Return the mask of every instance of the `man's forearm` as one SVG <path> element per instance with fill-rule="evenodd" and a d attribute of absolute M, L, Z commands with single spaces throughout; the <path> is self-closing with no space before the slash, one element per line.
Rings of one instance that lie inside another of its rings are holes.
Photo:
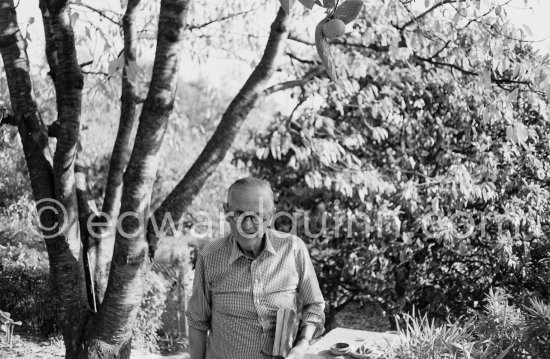
<path fill-rule="evenodd" d="M 309 324 L 304 326 L 303 326 L 298 334 L 297 338 L 300 339 L 301 337 L 310 339 L 313 338 L 316 328 L 314 325 Z M 297 340 L 295 344 L 296 345 L 304 344 L 305 340 Z M 306 346 L 309 346 L 309 342 L 308 345 Z"/>
<path fill-rule="evenodd" d="M 189 337 L 190 355 L 191 359 L 205 359 L 206 349 L 207 332 L 199 330 L 193 327 L 189 327 Z"/>

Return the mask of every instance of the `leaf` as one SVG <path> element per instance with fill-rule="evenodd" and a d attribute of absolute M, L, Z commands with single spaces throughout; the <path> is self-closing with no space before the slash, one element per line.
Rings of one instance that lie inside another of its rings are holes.
<path fill-rule="evenodd" d="M 108 72 L 110 76 L 111 76 L 116 73 L 119 69 L 121 69 L 124 64 L 124 60 L 123 57 L 118 57 L 111 61 L 108 66 Z"/>
<path fill-rule="evenodd" d="M 533 35 L 533 34 L 530 28 L 525 24 L 523 24 L 523 28 L 526 32 L 528 36 L 532 37 Z"/>
<path fill-rule="evenodd" d="M 430 0 L 425 0 L 425 6 L 427 9 L 430 5 Z"/>
<path fill-rule="evenodd" d="M 513 142 L 514 143 L 518 144 L 523 145 L 525 142 L 529 137 L 529 132 L 528 128 L 524 125 L 520 123 L 517 123 L 517 124 L 509 126 L 506 131 L 507 138 Z"/>
<path fill-rule="evenodd" d="M 315 3 L 315 0 L 298 0 L 303 6 L 311 10 L 313 7 Z"/>
<path fill-rule="evenodd" d="M 373 137 L 376 142 L 381 142 L 385 141 L 388 137 L 388 133 L 387 130 L 382 127 L 374 127 L 373 129 L 372 127 L 373 134 L 372 132 Z"/>
<path fill-rule="evenodd" d="M 286 13 L 289 14 L 290 14 L 290 10 L 292 7 L 294 3 L 294 0 L 280 0 L 281 6 Z"/>
<path fill-rule="evenodd" d="M 333 8 L 335 5 L 335 0 L 323 0 L 323 7 L 328 8 Z"/>
<path fill-rule="evenodd" d="M 2 320 L 2 322 L 9 320 L 11 316 L 11 314 L 7 312 L 0 311 L 0 320 Z"/>
<path fill-rule="evenodd" d="M 459 11 L 457 11 L 454 16 L 452 20 L 452 22 L 456 24 L 457 23 L 459 22 L 462 16 L 461 15 Z"/>
<path fill-rule="evenodd" d="M 270 144 L 271 153 L 274 159 L 281 159 L 281 138 L 280 134 L 277 131 L 273 133 Z"/>
<path fill-rule="evenodd" d="M 347 0 L 340 4 L 337 8 L 334 13 L 334 18 L 342 20 L 346 24 L 347 24 L 356 19 L 360 13 L 363 6 L 363 0 Z"/>
<path fill-rule="evenodd" d="M 341 82 L 337 75 L 336 68 L 334 61 L 327 38 L 324 35 L 322 30 L 323 26 L 326 22 L 326 18 L 317 25 L 315 33 L 315 40 L 317 51 L 322 61 L 324 67 L 327 73 L 334 83 L 341 85 Z"/>
<path fill-rule="evenodd" d="M 74 26 L 75 22 L 77 21 L 79 17 L 79 13 L 75 12 L 70 15 L 70 20 L 71 26 Z"/>
<path fill-rule="evenodd" d="M 140 70 L 138 66 L 136 61 L 129 61 L 126 67 L 126 73 L 128 81 L 135 86 L 137 77 Z"/>

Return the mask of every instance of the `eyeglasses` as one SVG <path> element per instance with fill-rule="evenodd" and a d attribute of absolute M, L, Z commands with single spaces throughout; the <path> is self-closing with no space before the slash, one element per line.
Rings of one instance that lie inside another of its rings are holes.
<path fill-rule="evenodd" d="M 227 213 L 226 214 L 226 218 L 229 218 L 238 223 L 240 220 L 242 224 L 243 223 L 248 219 L 255 225 L 260 225 L 258 224 L 263 223 L 269 220 L 269 218 L 265 218 L 261 216 L 258 214 L 251 212 L 236 211 L 232 211 Z M 251 214 L 248 213 L 253 213 Z"/>

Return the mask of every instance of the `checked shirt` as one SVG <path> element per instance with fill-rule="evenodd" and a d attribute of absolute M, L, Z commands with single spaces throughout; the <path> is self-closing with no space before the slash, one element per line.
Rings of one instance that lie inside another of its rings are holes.
<path fill-rule="evenodd" d="M 297 295 L 302 304 L 302 325 L 311 324 L 316 326 L 315 338 L 322 333 L 324 321 L 324 309 L 325 303 L 305 243 L 299 238 L 293 235 L 269 229 L 266 232 L 264 249 L 257 258 L 253 259 L 244 255 L 231 234 L 219 239 L 208 245 L 200 252 L 197 258 L 193 291 L 186 314 L 192 327 L 202 331 L 209 331 L 206 353 L 206 359 L 265 359 L 272 350 L 275 330 L 276 315 L 279 308 L 294 308 Z"/>

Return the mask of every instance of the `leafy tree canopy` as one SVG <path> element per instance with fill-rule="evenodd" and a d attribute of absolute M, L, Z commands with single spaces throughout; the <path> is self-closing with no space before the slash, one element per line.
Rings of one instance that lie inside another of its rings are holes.
<path fill-rule="evenodd" d="M 426 2 L 427 9 L 412 19 L 410 3 L 402 1 L 369 2 L 346 36 L 333 42 L 331 46 L 342 84 L 327 85 L 326 77 L 306 83 L 296 92 L 299 102 L 291 116 L 274 123 L 266 132 L 256 133 L 253 138 L 255 150 L 241 151 L 236 158 L 255 174 L 270 180 L 279 194 L 280 210 L 298 214 L 294 228 L 287 218 L 279 218 L 278 226 L 296 231 L 310 242 L 324 288 L 334 313 L 350 300 L 359 299 L 380 304 L 389 314 L 419 306 L 438 317 L 463 314 L 478 307 L 491 286 L 509 287 L 519 302 L 530 296 L 548 297 L 550 230 L 547 213 L 550 205 L 550 139 L 549 135 L 547 57 L 543 57 L 517 35 L 522 33 L 508 22 L 504 5 L 493 2 Z M 306 71 L 316 65 L 302 63 L 298 71 Z"/>

